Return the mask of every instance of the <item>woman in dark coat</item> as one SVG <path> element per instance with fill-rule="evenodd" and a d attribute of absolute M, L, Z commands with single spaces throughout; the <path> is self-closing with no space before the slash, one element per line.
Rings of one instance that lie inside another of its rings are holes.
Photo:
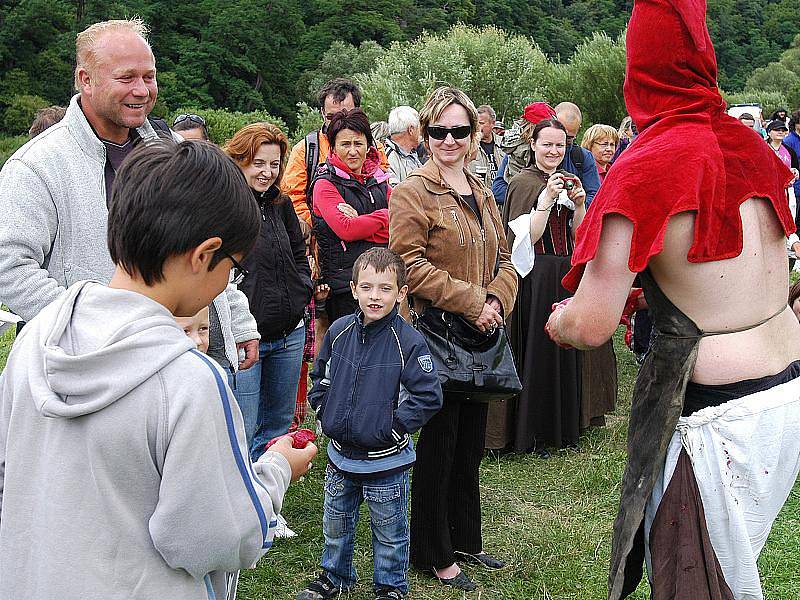
<path fill-rule="evenodd" d="M 254 123 L 239 130 L 224 148 L 241 169 L 261 210 L 262 224 L 255 247 L 243 262 L 249 274 L 240 286 L 247 297 L 261 337 L 259 349 L 260 363 L 237 376 L 238 399 L 245 421 L 251 455 L 254 461 L 263 453 L 265 444 L 273 438 L 288 432 L 294 413 L 305 339 L 304 312 L 311 296 L 310 269 L 305 254 L 305 242 L 292 204 L 280 191 L 280 184 L 288 151 L 288 140 L 279 128 L 269 123 Z"/>
<path fill-rule="evenodd" d="M 519 172 L 510 182 L 503 215 L 509 243 L 513 248 L 515 236 L 508 224 L 518 218 L 527 225 L 524 232 L 531 239 L 522 241 L 524 246 L 531 246 L 535 256 L 533 270 L 521 277 L 516 306 L 510 320 L 509 331 L 523 387 L 515 406 L 510 405 L 515 417 L 507 419 L 508 432 L 513 441 L 513 448 L 519 452 L 533 451 L 544 457 L 548 456 L 548 447 L 560 448 L 577 445 L 579 436 L 580 400 L 580 359 L 577 351 L 557 347 L 545 333 L 544 326 L 551 311 L 551 305 L 564 299 L 570 294 L 561 286 L 561 279 L 569 270 L 575 230 L 586 215 L 585 200 L 586 195 L 578 177 L 557 171 L 566 151 L 566 130 L 558 120 L 540 121 L 533 129 L 530 140 L 534 158 L 533 164 Z"/>

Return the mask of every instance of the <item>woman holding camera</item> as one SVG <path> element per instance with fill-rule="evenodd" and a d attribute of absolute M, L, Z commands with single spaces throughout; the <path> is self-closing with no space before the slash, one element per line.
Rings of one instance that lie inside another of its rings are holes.
<path fill-rule="evenodd" d="M 522 251 L 536 255 L 533 268 L 514 259 L 520 278 L 516 309 L 509 323 L 510 336 L 523 388 L 514 407 L 512 402 L 492 408 L 491 423 L 495 428 L 504 429 L 517 452 L 533 451 L 545 458 L 549 456 L 547 447 L 571 447 L 577 445 L 579 436 L 580 399 L 579 359 L 577 350 L 558 348 L 543 331 L 553 305 L 570 295 L 561 285 L 561 280 L 570 268 L 570 260 L 574 243 L 574 232 L 584 218 L 586 193 L 577 177 L 558 170 L 566 150 L 566 130 L 558 120 L 548 119 L 533 126 L 530 142 L 534 157 L 533 164 L 519 172 L 510 182 L 503 212 L 503 219 L 510 247 L 514 245 L 515 235 L 509 224 L 514 222 L 514 229 L 530 239 L 520 239 Z M 515 418 L 502 419 L 509 414 L 497 414 L 503 410 L 515 411 Z"/>

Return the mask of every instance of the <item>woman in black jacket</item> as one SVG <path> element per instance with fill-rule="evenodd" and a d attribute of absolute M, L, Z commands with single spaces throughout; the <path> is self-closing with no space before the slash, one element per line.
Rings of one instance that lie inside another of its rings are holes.
<path fill-rule="evenodd" d="M 288 432 L 294 414 L 305 336 L 303 317 L 305 306 L 310 302 L 312 287 L 304 240 L 292 203 L 279 191 L 289 147 L 287 137 L 277 126 L 267 123 L 254 123 L 239 130 L 225 146 L 225 150 L 240 167 L 261 209 L 262 224 L 256 245 L 243 262 L 249 274 L 240 286 L 247 296 L 261 336 L 259 351 L 260 363 L 237 376 L 238 398 L 245 422 L 251 456 L 255 460 L 263 453 L 265 444 L 273 438 Z"/>

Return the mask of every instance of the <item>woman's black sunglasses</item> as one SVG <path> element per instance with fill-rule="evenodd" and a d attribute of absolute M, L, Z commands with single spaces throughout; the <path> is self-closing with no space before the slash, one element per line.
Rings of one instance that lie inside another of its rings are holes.
<path fill-rule="evenodd" d="M 437 140 L 444 140 L 449 133 L 455 139 L 463 139 L 469 137 L 472 133 L 472 129 L 470 125 L 463 125 L 449 128 L 440 126 L 427 126 L 427 132 L 429 136 Z"/>

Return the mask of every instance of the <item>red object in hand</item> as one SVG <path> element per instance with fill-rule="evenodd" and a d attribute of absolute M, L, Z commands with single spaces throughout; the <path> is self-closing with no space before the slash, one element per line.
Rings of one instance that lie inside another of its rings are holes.
<path fill-rule="evenodd" d="M 314 442 L 316 439 L 316 435 L 312 430 L 306 429 L 300 429 L 294 432 L 286 434 L 272 439 L 265 445 L 265 450 L 269 449 L 272 445 L 282 438 L 287 436 L 292 438 L 292 447 L 296 449 L 304 449 L 308 443 Z"/>
<path fill-rule="evenodd" d="M 642 288 L 633 288 L 629 294 L 620 319 L 620 324 L 625 325 L 626 329 L 624 340 L 627 347 L 630 349 L 632 345 L 633 335 L 631 320 L 631 316 L 635 311 L 643 292 Z"/>

